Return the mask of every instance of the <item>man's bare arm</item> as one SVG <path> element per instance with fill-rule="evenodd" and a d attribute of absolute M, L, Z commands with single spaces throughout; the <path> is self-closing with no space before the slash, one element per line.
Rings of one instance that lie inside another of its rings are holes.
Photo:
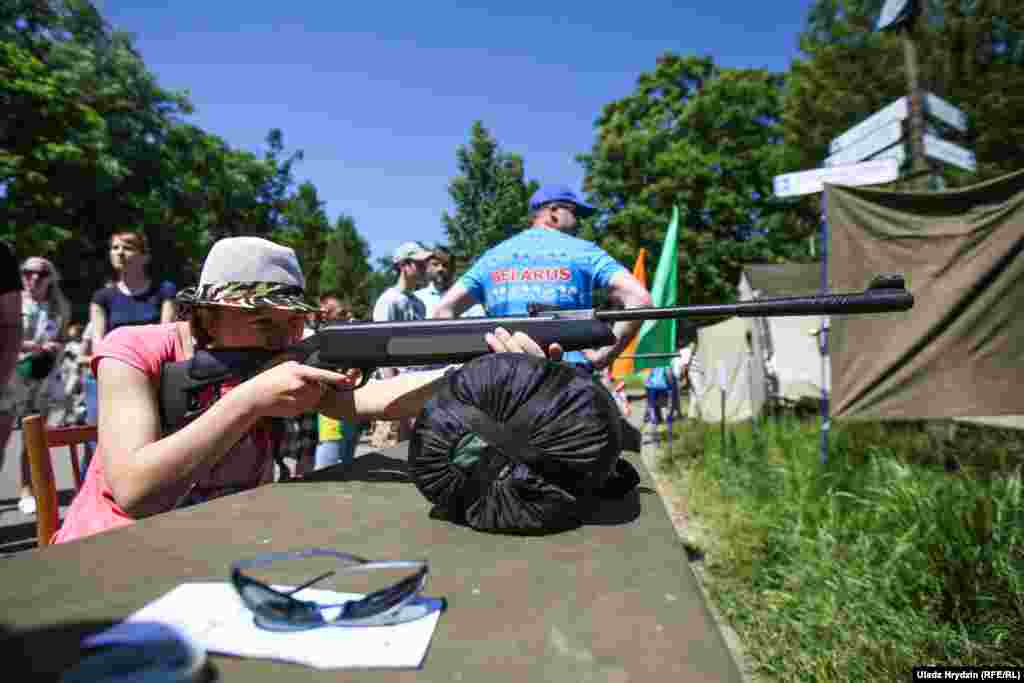
<path fill-rule="evenodd" d="M 450 318 L 456 318 L 475 304 L 479 303 L 476 298 L 467 288 L 457 282 L 445 293 L 435 309 L 431 317 L 435 319 Z"/>
<path fill-rule="evenodd" d="M 613 276 L 609 286 L 609 294 L 613 301 L 620 303 L 626 308 L 648 307 L 652 305 L 651 295 L 644 285 L 628 271 L 624 270 Z M 642 325 L 642 321 L 619 321 L 613 325 L 613 332 L 616 338 L 615 344 L 592 351 L 586 354 L 597 370 L 609 366 L 636 335 Z"/>

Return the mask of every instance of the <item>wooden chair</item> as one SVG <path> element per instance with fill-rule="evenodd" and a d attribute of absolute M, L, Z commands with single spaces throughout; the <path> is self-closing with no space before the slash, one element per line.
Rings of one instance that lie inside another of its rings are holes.
<path fill-rule="evenodd" d="M 37 546 L 42 547 L 50 544 L 50 539 L 59 527 L 59 504 L 50 448 L 69 447 L 76 491 L 80 489 L 83 477 L 78 464 L 79 446 L 87 442 L 97 440 L 97 427 L 93 425 L 53 428 L 47 428 L 44 417 L 38 415 L 25 416 L 22 422 L 22 435 L 29 461 L 33 490 L 37 505 Z"/>

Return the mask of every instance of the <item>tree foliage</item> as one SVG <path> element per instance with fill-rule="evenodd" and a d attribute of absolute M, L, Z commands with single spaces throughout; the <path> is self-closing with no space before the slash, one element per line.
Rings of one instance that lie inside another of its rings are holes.
<path fill-rule="evenodd" d="M 296 253 L 306 279 L 306 292 L 311 301 L 319 295 L 320 282 L 322 273 L 321 266 L 331 233 L 331 225 L 324 209 L 324 203 L 319 197 L 315 186 L 307 181 L 299 185 L 297 192 L 284 202 L 280 227 L 269 236 L 276 242 L 291 247 Z"/>
<path fill-rule="evenodd" d="M 654 71 L 640 74 L 633 94 L 605 105 L 596 123 L 596 140 L 590 153 L 577 157 L 587 171 L 583 187 L 602 212 L 584 227 L 582 236 L 599 240 L 603 247 L 622 262 L 631 266 L 640 248 L 645 246 L 654 260 L 646 265 L 650 273 L 660 251 L 673 206 L 680 206 L 679 292 L 683 301 L 731 300 L 742 264 L 807 257 L 804 237 L 813 226 L 792 219 L 788 206 L 772 198 L 772 179 L 787 163 L 780 124 L 782 76 L 762 70 L 718 68 L 711 59 L 666 53 L 659 58 Z"/>
<path fill-rule="evenodd" d="M 940 136 L 970 148 L 977 154 L 978 172 L 973 174 L 936 163 L 949 185 L 958 186 L 1018 170 L 1024 157 L 1024 4 L 1016 0 L 920 0 L 922 14 L 917 21 L 915 35 L 922 88 L 951 102 L 967 114 L 969 131 L 961 140 L 954 131 L 940 128 Z M 829 141 L 881 108 L 907 93 L 902 40 L 898 33 L 878 33 L 873 30 L 884 0 L 818 0 L 811 10 L 799 44 L 805 57 L 794 62 L 788 79 L 783 118 L 785 136 L 794 153 L 792 170 L 818 166 L 827 155 Z"/>
<path fill-rule="evenodd" d="M 367 318 L 375 299 L 372 299 L 369 284 L 371 273 L 369 258 L 370 249 L 368 243 L 357 230 L 354 218 L 341 213 L 337 218 L 333 229 L 327 242 L 320 279 L 320 291 L 337 293 L 349 302 L 358 318 Z"/>
<path fill-rule="evenodd" d="M 539 187 L 535 181 L 524 181 L 523 159 L 517 155 L 502 152 L 497 141 L 481 121 L 475 121 L 472 127 L 468 144 L 460 146 L 456 153 L 458 174 L 449 184 L 449 194 L 455 208 L 454 215 L 444 211 L 442 219 L 451 250 L 459 264 L 467 266 L 489 248 L 508 237 L 511 231 L 527 225 L 529 196 Z"/>
<path fill-rule="evenodd" d="M 152 276 L 181 283 L 193 282 L 210 243 L 223 236 L 243 234 L 268 235 L 281 228 L 293 181 L 292 166 L 302 153 L 284 154 L 283 134 L 278 130 L 269 131 L 264 157 L 230 147 L 224 140 L 184 121 L 193 109 L 185 94 L 163 89 L 146 67 L 127 34 L 112 29 L 88 0 L 10 0 L 0 5 L 0 237 L 15 241 L 20 256 L 41 255 L 53 258 L 63 274 L 67 290 L 81 315 L 93 291 L 108 277 L 107 244 L 112 232 L 137 229 L 146 233 L 152 246 Z"/>

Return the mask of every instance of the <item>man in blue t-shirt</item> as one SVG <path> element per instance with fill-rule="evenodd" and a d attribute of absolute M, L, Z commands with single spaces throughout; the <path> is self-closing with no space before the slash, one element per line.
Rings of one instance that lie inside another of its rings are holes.
<path fill-rule="evenodd" d="M 553 305 L 561 309 L 591 309 L 594 290 L 607 289 L 612 300 L 630 308 L 651 306 L 650 293 L 628 270 L 595 244 L 574 236 L 578 218 L 591 215 L 595 209 L 584 202 L 566 185 L 549 185 L 540 188 L 530 199 L 530 228 L 498 244 L 483 254 L 468 272 L 446 292 L 433 313 L 432 318 L 454 318 L 474 304 L 482 304 L 490 316 L 525 315 L 529 303 Z M 616 344 L 607 347 L 565 354 L 564 360 L 597 369 L 605 368 L 622 351 L 639 329 L 641 321 L 615 323 Z"/>

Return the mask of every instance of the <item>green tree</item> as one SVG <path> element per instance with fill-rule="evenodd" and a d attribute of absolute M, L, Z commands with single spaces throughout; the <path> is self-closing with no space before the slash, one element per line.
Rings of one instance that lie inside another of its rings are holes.
<path fill-rule="evenodd" d="M 106 243 L 110 232 L 140 227 L 147 210 L 145 198 L 167 181 L 161 170 L 161 147 L 169 129 L 180 115 L 192 113 L 185 95 L 160 88 L 139 57 L 126 34 L 112 31 L 92 4 L 83 0 L 12 0 L 0 9 L 0 110 L 0 184 L 4 189 L 0 207 L 0 235 L 15 238 L 21 253 L 53 256 L 64 274 L 67 288 L 75 300 L 86 299 L 106 275 Z M 153 261 L 173 267 L 163 257 Z"/>
<path fill-rule="evenodd" d="M 793 218 L 788 205 L 772 198 L 772 179 L 787 163 L 779 122 L 783 76 L 762 70 L 719 68 L 710 58 L 688 57 L 667 53 L 658 58 L 655 71 L 640 74 L 633 94 L 605 105 L 596 123 L 596 140 L 590 153 L 577 157 L 586 170 L 584 188 L 601 211 L 584 225 L 581 236 L 596 240 L 619 261 L 631 266 L 640 247 L 646 247 L 656 261 L 674 205 L 680 206 L 679 289 L 681 301 L 731 300 L 741 267 L 744 263 L 807 258 L 805 235 L 814 227 Z"/>
<path fill-rule="evenodd" d="M 13 0 L 0 4 L 0 237 L 15 240 L 20 253 L 52 256 L 63 273 L 68 292 L 80 311 L 107 274 L 107 242 L 111 233 L 124 230 L 146 231 L 152 247 L 153 276 L 182 284 L 193 281 L 210 243 L 221 236 L 239 234 L 270 234 L 280 226 L 292 179 L 292 166 L 302 152 L 284 158 L 282 132 L 270 130 L 264 157 L 233 149 L 223 140 L 181 120 L 193 111 L 185 95 L 161 88 L 134 48 L 129 35 L 112 30 L 88 0 Z"/>
<path fill-rule="evenodd" d="M 530 195 L 538 188 L 535 181 L 525 182 L 522 158 L 517 155 L 502 152 L 496 140 L 480 120 L 472 125 L 469 143 L 459 147 L 456 153 L 458 174 L 450 183 L 448 191 L 455 208 L 454 214 L 444 212 L 442 221 L 452 251 L 459 264 L 468 265 L 490 247 L 508 237 L 511 230 L 526 226 L 528 219 L 528 204 Z"/>
<path fill-rule="evenodd" d="M 271 238 L 294 249 L 299 259 L 306 281 L 306 294 L 312 300 L 319 296 L 322 265 L 327 245 L 331 236 L 331 228 L 329 220 L 324 210 L 324 202 L 319 199 L 315 186 L 307 180 L 298 187 L 298 191 L 285 202 L 283 206 L 281 227 L 272 234 Z"/>
<path fill-rule="evenodd" d="M 327 243 L 320 278 L 320 292 L 333 291 L 349 301 L 359 317 L 364 317 L 369 310 L 372 303 L 367 286 L 367 282 L 371 272 L 368 243 L 357 230 L 354 218 L 342 213 L 336 220 Z"/>
<path fill-rule="evenodd" d="M 1016 0 L 923 0 L 915 34 L 922 88 L 951 102 L 967 114 L 969 133 L 962 138 L 954 131 L 940 127 L 940 136 L 964 145 L 976 152 L 978 171 L 972 174 L 937 162 L 935 166 L 951 186 L 967 184 L 1019 169 L 1024 155 L 1024 5 Z M 818 0 L 809 13 L 806 28 L 799 41 L 804 57 L 793 62 L 787 85 L 783 117 L 785 137 L 794 154 L 789 170 L 819 166 L 828 153 L 829 141 L 907 92 L 902 41 L 897 33 L 877 33 L 873 29 L 884 0 Z"/>

